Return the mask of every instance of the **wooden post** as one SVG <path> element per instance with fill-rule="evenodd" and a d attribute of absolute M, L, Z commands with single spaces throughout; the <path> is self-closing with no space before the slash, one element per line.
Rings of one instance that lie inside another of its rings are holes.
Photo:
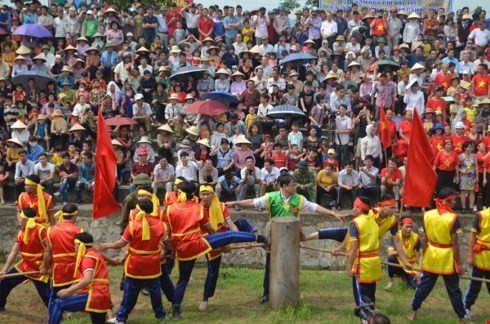
<path fill-rule="evenodd" d="M 271 256 L 270 271 L 270 281 L 269 285 L 270 291 L 270 306 L 272 310 L 279 310 L 282 305 L 289 305 L 296 307 L 299 302 L 299 274 L 300 262 L 299 257 L 300 249 L 300 220 L 296 217 L 275 217 L 272 221 Z"/>

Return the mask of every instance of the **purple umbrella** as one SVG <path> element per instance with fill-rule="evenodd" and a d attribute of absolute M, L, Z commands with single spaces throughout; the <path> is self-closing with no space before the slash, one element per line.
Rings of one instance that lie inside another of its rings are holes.
<path fill-rule="evenodd" d="M 51 32 L 49 30 L 42 26 L 35 24 L 25 24 L 16 29 L 16 31 L 12 34 L 15 35 L 28 36 L 40 38 L 51 38 L 52 36 Z"/>

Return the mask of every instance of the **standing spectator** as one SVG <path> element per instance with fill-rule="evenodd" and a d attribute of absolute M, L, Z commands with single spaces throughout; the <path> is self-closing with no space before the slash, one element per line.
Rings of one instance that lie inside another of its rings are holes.
<path fill-rule="evenodd" d="M 174 32 L 177 26 L 177 22 L 182 20 L 183 19 L 181 14 L 177 12 L 177 6 L 175 2 L 170 3 L 170 9 L 165 17 L 168 29 L 168 37 L 170 38 L 174 36 Z"/>
<path fill-rule="evenodd" d="M 148 6 L 146 11 L 146 15 L 143 18 L 142 24 L 143 32 L 143 36 L 145 39 L 147 46 L 150 46 L 154 41 L 156 34 L 156 29 L 158 26 L 158 22 L 157 17 L 153 15 L 153 6 Z"/>
<path fill-rule="evenodd" d="M 308 29 L 308 38 L 314 41 L 316 45 L 316 49 L 321 47 L 321 39 L 322 41 L 320 30 L 322 26 L 322 19 L 319 15 L 318 17 L 318 12 L 317 10 L 313 10 L 304 23 L 305 27 L 309 28 Z"/>
<path fill-rule="evenodd" d="M 165 189 L 166 193 L 172 192 L 173 188 L 173 183 L 175 176 L 175 170 L 173 166 L 169 164 L 167 158 L 161 157 L 159 162 L 154 168 L 152 176 L 152 184 L 153 194 L 157 195 L 159 189 Z"/>
<path fill-rule="evenodd" d="M 350 194 L 352 201 L 352 205 L 358 195 L 358 190 L 361 184 L 359 174 L 357 171 L 353 170 L 353 165 L 351 161 L 349 161 L 344 163 L 344 169 L 339 172 L 338 179 L 338 188 L 337 205 L 340 209 L 341 205 L 340 204 L 344 194 Z"/>
<path fill-rule="evenodd" d="M 396 7 L 391 7 L 390 10 L 390 16 L 388 19 L 388 33 L 387 38 L 388 42 L 387 43 L 389 49 L 393 49 L 394 46 L 398 45 L 400 40 L 402 37 L 403 21 L 402 23 L 401 19 L 397 17 L 398 11 Z"/>
<path fill-rule="evenodd" d="M 366 135 L 361 141 L 361 158 L 363 161 L 369 156 L 373 158 L 374 166 L 379 167 L 383 161 L 383 151 L 381 145 L 380 139 L 376 134 L 376 130 L 373 124 L 366 125 Z"/>
<path fill-rule="evenodd" d="M 233 7 L 229 7 L 226 13 L 226 17 L 223 20 L 223 22 L 225 30 L 225 39 L 227 46 L 233 45 L 233 43 L 241 27 L 241 22 L 239 17 L 233 15 L 234 13 L 234 9 Z"/>
<path fill-rule="evenodd" d="M 72 163 L 70 159 L 70 155 L 67 151 L 62 154 L 62 164 L 58 168 L 58 172 L 61 178 L 60 186 L 58 191 L 54 193 L 54 197 L 61 197 L 62 199 L 63 205 L 66 205 L 68 201 L 68 191 L 74 188 L 78 178 L 78 168 L 76 164 Z"/>
<path fill-rule="evenodd" d="M 336 117 L 335 142 L 336 146 L 337 146 L 336 150 L 338 155 L 337 160 L 339 160 L 341 164 L 345 164 L 345 163 L 350 161 L 349 146 L 350 136 L 353 127 L 352 120 L 349 116 L 346 115 L 347 111 L 347 107 L 341 103 L 339 110 L 340 114 Z"/>
<path fill-rule="evenodd" d="M 268 26 L 270 23 L 269 17 L 265 14 L 266 12 L 266 8 L 262 7 L 261 7 L 257 13 L 257 15 L 252 16 L 252 23 L 255 27 L 255 41 L 257 45 L 261 44 L 260 40 L 264 37 L 268 38 Z"/>
<path fill-rule="evenodd" d="M 478 211 L 475 202 L 475 187 L 478 183 L 478 167 L 475 154 L 473 152 L 474 143 L 467 141 L 463 143 L 462 149 L 463 151 L 459 156 L 459 165 L 457 166 L 458 170 L 457 174 L 459 175 L 456 182 L 459 182 L 459 186 L 461 191 L 461 213 L 464 214 L 466 213 L 466 202 L 467 196 L 469 199 L 469 209 L 473 208 L 473 213 L 476 213 Z"/>
<path fill-rule="evenodd" d="M 108 42 L 105 46 L 105 50 L 102 54 L 100 59 L 103 70 L 104 80 L 107 82 L 113 79 L 113 72 L 117 64 L 118 64 L 120 60 L 118 56 L 117 52 L 114 51 L 114 46 L 112 43 Z"/>
<path fill-rule="evenodd" d="M 203 8 L 201 11 L 201 15 L 198 21 L 198 26 L 199 40 L 205 40 L 203 39 L 208 38 L 212 37 L 214 30 L 214 23 L 213 19 L 208 16 L 208 12 L 209 12 L 207 8 Z"/>

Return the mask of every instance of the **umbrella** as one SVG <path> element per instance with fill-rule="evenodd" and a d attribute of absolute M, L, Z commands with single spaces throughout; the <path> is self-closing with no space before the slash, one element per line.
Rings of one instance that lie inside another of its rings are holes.
<path fill-rule="evenodd" d="M 47 83 L 52 82 L 56 83 L 56 79 L 55 79 L 49 75 L 48 74 L 35 71 L 28 71 L 20 75 L 18 75 L 12 78 L 11 83 L 14 84 L 21 84 L 25 85 L 27 84 L 29 79 L 33 78 L 37 88 L 44 90 L 47 89 Z"/>
<path fill-rule="evenodd" d="M 385 66 L 389 66 L 390 70 L 392 71 L 397 70 L 400 68 L 399 64 L 394 61 L 390 60 L 382 60 L 375 62 L 380 68 Z"/>
<path fill-rule="evenodd" d="M 312 59 L 316 59 L 318 57 L 313 55 L 304 53 L 292 53 L 294 54 L 290 54 L 285 58 L 279 61 L 280 65 L 284 65 L 289 62 L 300 61 L 302 61 L 303 64 L 308 63 L 308 61 Z"/>
<path fill-rule="evenodd" d="M 204 101 L 198 101 L 192 104 L 187 108 L 186 113 L 192 113 L 210 115 L 218 115 L 226 112 L 229 110 L 227 106 L 220 102 L 215 100 L 206 100 Z"/>
<path fill-rule="evenodd" d="M 109 126 L 118 126 L 129 125 L 133 125 L 137 124 L 137 122 L 130 118 L 118 115 L 112 118 L 108 118 L 106 121 L 106 125 Z"/>
<path fill-rule="evenodd" d="M 233 105 L 231 104 L 237 105 L 239 102 L 238 98 L 230 93 L 231 92 L 221 91 L 214 91 L 207 93 L 201 97 L 204 100 L 210 99 L 213 100 L 218 101 L 228 106 Z"/>
<path fill-rule="evenodd" d="M 180 82 L 184 81 L 188 81 L 187 80 L 188 75 L 194 75 L 195 78 L 199 78 L 203 73 L 204 72 L 208 70 L 191 66 L 187 66 L 185 67 L 178 68 L 176 72 L 170 76 L 171 79 L 175 79 Z"/>
<path fill-rule="evenodd" d="M 290 116 L 294 118 L 306 117 L 305 113 L 302 110 L 295 106 L 289 105 L 280 105 L 273 108 L 267 113 L 267 117 L 269 117 L 275 119 L 285 119 L 286 116 Z"/>
<path fill-rule="evenodd" d="M 28 36 L 40 38 L 49 38 L 53 37 L 50 31 L 44 27 L 36 24 L 23 24 L 25 25 L 21 25 L 18 29 L 17 28 L 13 34 L 14 35 Z"/>

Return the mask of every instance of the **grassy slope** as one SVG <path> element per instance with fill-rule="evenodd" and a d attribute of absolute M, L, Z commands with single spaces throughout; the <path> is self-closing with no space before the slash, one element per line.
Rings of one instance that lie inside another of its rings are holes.
<path fill-rule="evenodd" d="M 260 305 L 257 300 L 262 291 L 263 271 L 240 268 L 230 268 L 222 269 L 215 298 L 210 299 L 208 312 L 199 312 L 198 306 L 201 299 L 204 280 L 206 273 L 205 268 L 195 268 L 183 304 L 183 313 L 181 322 L 186 323 L 196 322 L 239 323 L 265 322 L 276 323 L 298 323 L 307 321 L 314 323 L 359 323 L 352 311 L 354 306 L 350 279 L 345 272 L 327 271 L 309 271 L 305 270 L 301 272 L 301 303 L 297 310 L 286 307 L 278 312 L 271 312 L 267 305 Z M 26 283 L 16 288 L 10 296 L 5 313 L 0 314 L 0 323 L 46 323 L 46 310 L 42 304 L 32 284 Z M 389 315 L 393 323 L 406 323 L 405 317 L 409 311 L 413 291 L 406 289 L 399 279 L 391 292 L 383 291 L 387 281 L 386 275 L 378 285 L 377 302 L 379 311 Z M 456 317 L 453 312 L 442 281 L 440 278 L 435 289 L 420 311 L 417 323 L 444 324 L 456 323 Z M 150 323 L 155 322 L 148 297 L 141 295 L 136 308 L 130 316 L 130 323 Z M 490 318 L 490 297 L 484 286 L 476 305 L 473 307 L 474 323 L 483 323 Z M 110 275 L 113 300 L 117 311 L 123 293 L 118 290 L 122 268 L 111 268 Z M 90 323 L 88 314 L 78 313 L 64 323 Z M 469 282 L 462 281 L 463 295 Z M 170 304 L 164 299 L 164 305 L 169 312 Z M 176 273 L 172 277 L 176 282 Z"/>

